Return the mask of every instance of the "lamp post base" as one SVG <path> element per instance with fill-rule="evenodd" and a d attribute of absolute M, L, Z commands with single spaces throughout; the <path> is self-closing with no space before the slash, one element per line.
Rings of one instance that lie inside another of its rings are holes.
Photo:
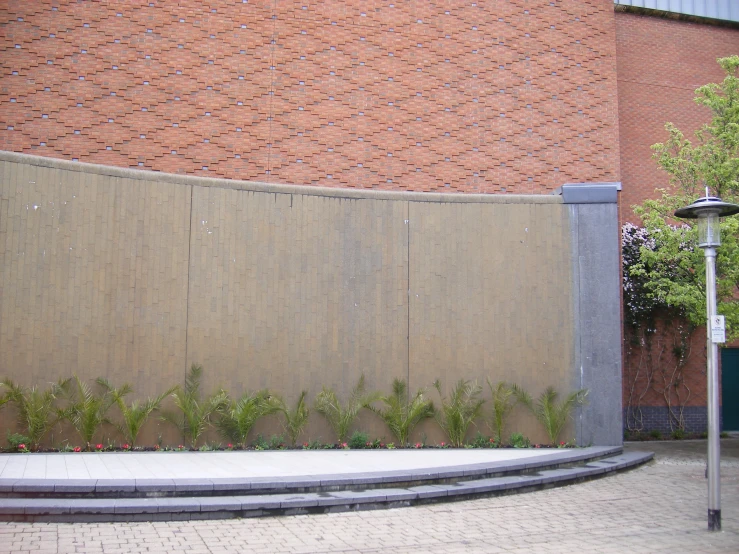
<path fill-rule="evenodd" d="M 708 509 L 708 531 L 721 531 L 721 510 L 714 510 Z"/>

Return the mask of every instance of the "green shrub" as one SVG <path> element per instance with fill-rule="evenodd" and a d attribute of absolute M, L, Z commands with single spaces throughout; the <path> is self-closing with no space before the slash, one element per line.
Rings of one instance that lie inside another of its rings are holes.
<path fill-rule="evenodd" d="M 202 374 L 202 367 L 193 363 L 186 378 L 184 389 L 177 387 L 171 395 L 179 413 L 165 412 L 162 419 L 170 422 L 176 426 L 182 434 L 184 439 L 192 448 L 196 448 L 199 438 L 210 424 L 211 417 L 219 411 L 227 402 L 227 394 L 221 389 L 205 399 L 201 398 L 200 385 Z"/>
<path fill-rule="evenodd" d="M 456 447 L 462 447 L 469 427 L 480 414 L 484 400 L 479 398 L 482 388 L 475 383 L 460 379 L 455 386 L 448 398 L 442 397 L 440 381 L 433 383 L 441 398 L 441 411 L 436 413 L 437 421 L 446 434 L 451 444 Z"/>
<path fill-rule="evenodd" d="M 672 439 L 675 440 L 681 440 L 685 439 L 686 435 L 686 433 L 684 429 L 678 428 L 674 430 L 673 430 L 671 434 Z"/>
<path fill-rule="evenodd" d="M 10 433 L 8 430 L 7 436 L 7 440 L 12 450 L 14 451 L 18 450 L 19 445 L 23 444 L 26 445 L 30 444 L 30 440 L 27 436 L 17 433 Z"/>
<path fill-rule="evenodd" d="M 379 399 L 385 404 L 385 408 L 381 409 L 370 406 L 370 409 L 380 416 L 400 445 L 407 445 L 411 433 L 417 424 L 422 420 L 433 416 L 434 412 L 433 403 L 424 397 L 425 389 L 419 389 L 413 399 L 409 401 L 406 381 L 395 378 L 393 382 L 391 395 L 383 396 Z"/>
<path fill-rule="evenodd" d="M 366 449 L 369 442 L 369 434 L 358 430 L 353 433 L 348 442 L 349 448 L 354 449 Z"/>
<path fill-rule="evenodd" d="M 346 406 L 342 406 L 334 390 L 323 388 L 316 398 L 314 404 L 316 411 L 322 415 L 327 421 L 335 433 L 340 444 L 346 442 L 350 427 L 356 419 L 361 409 L 367 407 L 380 398 L 380 394 L 376 392 L 366 393 L 364 375 L 361 375 L 359 381 L 352 391 Z"/>
<path fill-rule="evenodd" d="M 551 385 L 539 396 L 535 404 L 529 394 L 516 385 L 511 385 L 516 397 L 529 409 L 544 428 L 552 445 L 557 445 L 559 437 L 568 419 L 572 418 L 572 412 L 576 407 L 584 405 L 587 401 L 588 390 L 582 389 L 570 393 L 561 403 L 557 402 L 558 394 Z"/>
<path fill-rule="evenodd" d="M 128 405 L 123 398 L 132 391 L 130 385 L 125 384 L 118 388 L 113 387 L 111 383 L 105 379 L 100 378 L 96 381 L 106 389 L 113 398 L 121 417 L 121 421 L 111 421 L 121 434 L 126 444 L 132 449 L 136 444 L 138 436 L 142 428 L 152 413 L 158 410 L 163 400 L 175 391 L 174 387 L 154 398 L 148 398 L 142 402 L 134 401 Z M 160 435 L 158 442 L 160 449 L 162 440 Z"/>
<path fill-rule="evenodd" d="M 487 382 L 492 394 L 492 417 L 489 423 L 490 428 L 494 432 L 497 443 L 502 443 L 502 437 L 506 419 L 515 405 L 517 400 L 513 387 L 501 380 L 494 385 L 488 378 Z"/>
<path fill-rule="evenodd" d="M 259 433 L 253 442 L 252 441 L 252 446 L 257 450 L 269 450 L 269 442 Z"/>
<path fill-rule="evenodd" d="M 115 398 L 105 386 L 98 384 L 102 389 L 101 394 L 96 394 L 88 384 L 75 375 L 72 380 L 65 382 L 64 386 L 60 388 L 59 396 L 68 402 L 64 408 L 56 410 L 59 418 L 70 422 L 77 432 L 87 451 L 91 450 L 94 439 L 101 426 L 109 421 L 106 415 L 111 406 L 115 403 Z"/>
<path fill-rule="evenodd" d="M 17 410 L 18 420 L 18 425 L 29 438 L 28 445 L 30 449 L 37 450 L 42 439 L 58 420 L 58 416 L 55 409 L 55 400 L 70 380 L 61 381 L 42 391 L 36 386 L 28 388 L 15 384 L 12 380 L 5 379 L 2 384 L 8 389 L 5 397 L 7 402 L 14 404 Z"/>
<path fill-rule="evenodd" d="M 659 430 L 655 429 L 649 432 L 649 436 L 653 439 L 657 440 L 661 440 L 662 438 L 662 434 Z"/>
<path fill-rule="evenodd" d="M 495 438 L 487 437 L 478 431 L 473 440 L 468 444 L 473 448 L 497 448 L 499 445 Z"/>
<path fill-rule="evenodd" d="M 269 450 L 283 450 L 285 447 L 285 443 L 283 435 L 278 435 L 272 434 L 269 440 L 268 444 Z"/>
<path fill-rule="evenodd" d="M 308 421 L 310 410 L 306 401 L 307 391 L 302 391 L 298 399 L 294 408 L 290 410 L 284 401 L 280 403 L 280 410 L 284 415 L 283 427 L 289 438 L 292 446 L 295 446 L 298 438 L 303 431 Z"/>
<path fill-rule="evenodd" d="M 247 446 L 247 439 L 249 433 L 258 420 L 279 410 L 282 404 L 281 400 L 270 394 L 268 390 L 264 389 L 253 393 L 246 392 L 238 401 L 228 399 L 224 392 L 223 401 L 218 409 L 219 417 L 214 424 L 223 438 L 244 448 Z"/>
<path fill-rule="evenodd" d="M 528 448 L 531 444 L 529 439 L 520 433 L 516 432 L 511 434 L 510 439 L 510 445 L 515 448 Z"/>

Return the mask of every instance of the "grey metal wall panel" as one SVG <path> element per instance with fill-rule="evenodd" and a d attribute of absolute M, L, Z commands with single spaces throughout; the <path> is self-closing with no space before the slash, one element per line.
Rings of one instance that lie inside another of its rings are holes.
<path fill-rule="evenodd" d="M 735 0 L 614 0 L 614 4 L 666 11 L 693 16 L 739 22 L 739 1 Z"/>

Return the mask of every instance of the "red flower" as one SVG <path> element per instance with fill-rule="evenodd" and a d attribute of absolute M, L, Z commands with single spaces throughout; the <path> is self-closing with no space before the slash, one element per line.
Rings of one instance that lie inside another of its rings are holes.
<path fill-rule="evenodd" d="M 24 450 L 26 449 L 26 445 L 24 443 L 20 443 L 17 448 L 20 450 Z"/>
<path fill-rule="evenodd" d="M 103 449 L 103 445 L 101 444 L 97 444 L 96 447 L 97 450 L 101 450 Z"/>
<path fill-rule="evenodd" d="M 234 448 L 233 447 L 232 443 L 228 443 L 227 447 L 230 449 L 230 448 Z"/>
<path fill-rule="evenodd" d="M 422 447 L 421 443 L 416 443 L 415 445 L 415 449 L 416 448 L 418 449 Z"/>
<path fill-rule="evenodd" d="M 81 447 L 78 446 L 73 448 L 74 452 L 81 452 Z"/>
<path fill-rule="evenodd" d="M 129 444 L 125 444 L 124 443 L 123 448 L 127 450 L 130 449 L 130 445 Z"/>

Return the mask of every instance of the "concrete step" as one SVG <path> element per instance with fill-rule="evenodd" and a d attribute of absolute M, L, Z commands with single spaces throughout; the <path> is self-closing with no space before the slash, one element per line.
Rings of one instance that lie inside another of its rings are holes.
<path fill-rule="evenodd" d="M 260 488 L 263 482 L 244 490 L 245 482 L 227 490 L 224 483 L 217 489 L 197 488 L 190 491 L 169 482 L 157 497 L 157 489 L 135 485 L 133 492 L 138 490 L 146 495 L 123 497 L 95 497 L 82 485 L 68 484 L 67 488 L 60 487 L 56 496 L 53 491 L 41 492 L 41 483 L 21 485 L 0 499 L 0 521 L 118 521 L 211 519 L 316 513 L 397 507 L 432 502 L 470 499 L 485 496 L 517 493 L 584 481 L 631 468 L 649 461 L 654 455 L 649 452 L 630 452 L 595 460 L 582 460 L 578 462 L 553 463 L 548 467 L 512 469 L 516 464 L 502 474 L 489 474 L 482 468 L 464 470 L 461 475 L 451 476 L 459 471 L 449 468 L 434 475 L 425 474 L 415 482 L 407 475 L 342 478 L 343 484 L 326 479 L 323 484 L 293 479 L 289 482 L 273 483 L 267 488 Z M 397 486 L 400 479 L 411 486 Z M 76 485 L 83 489 L 77 493 L 71 490 Z M 306 490 L 318 486 L 316 491 Z M 189 483 L 196 488 L 198 483 Z"/>
<path fill-rule="evenodd" d="M 532 458 L 512 459 L 506 458 L 496 461 L 458 465 L 441 465 L 431 468 L 419 467 L 379 470 L 301 475 L 278 475 L 277 470 L 269 477 L 188 478 L 96 479 L 47 478 L 43 479 L 18 478 L 14 479 L 0 479 L 0 498 L 33 498 L 40 497 L 69 498 L 121 498 L 240 495 L 284 493 L 327 492 L 346 489 L 362 490 L 370 488 L 405 487 L 426 484 L 450 483 L 477 477 L 494 477 L 527 473 L 546 468 L 564 467 L 621 453 L 622 447 L 589 447 L 574 449 L 556 449 Z M 145 460 L 151 465 L 141 470 L 153 471 L 154 467 L 170 461 L 155 454 Z M 294 459 L 291 464 L 300 463 L 301 459 Z M 170 462 L 175 466 L 178 460 L 174 459 Z"/>

